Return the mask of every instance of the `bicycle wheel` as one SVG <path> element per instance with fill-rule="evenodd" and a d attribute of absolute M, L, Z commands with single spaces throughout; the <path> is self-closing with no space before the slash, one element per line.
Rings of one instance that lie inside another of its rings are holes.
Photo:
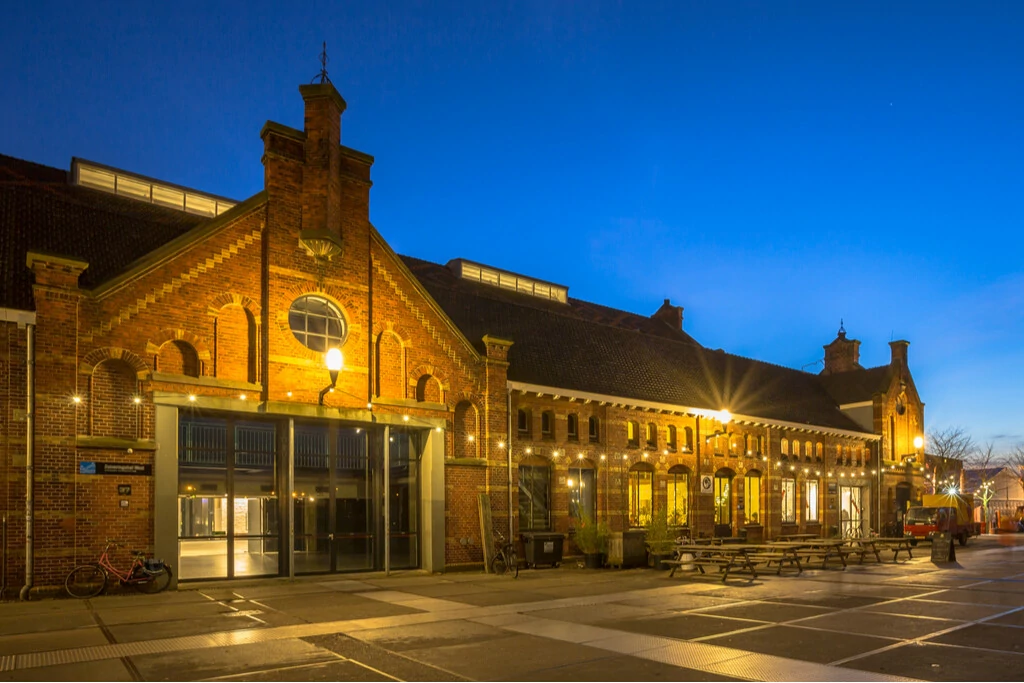
<path fill-rule="evenodd" d="M 170 565 L 164 565 L 163 569 L 156 573 L 147 572 L 140 567 L 136 567 L 133 572 L 129 582 L 134 588 L 140 592 L 150 594 L 161 592 L 167 588 L 170 584 L 172 576 Z"/>
<path fill-rule="evenodd" d="M 508 571 L 508 565 L 505 556 L 503 552 L 499 552 L 492 558 L 491 567 L 491 572 L 496 575 L 501 575 Z"/>
<path fill-rule="evenodd" d="M 507 571 L 513 575 L 513 578 L 517 578 L 519 571 L 519 565 L 518 558 L 516 553 L 513 549 L 509 554 L 508 559 L 509 566 Z"/>
<path fill-rule="evenodd" d="M 106 572 L 99 564 L 88 564 L 75 567 L 68 575 L 65 580 L 65 590 L 72 597 L 82 599 L 94 597 L 103 592 L 106 586 L 107 576 Z"/>

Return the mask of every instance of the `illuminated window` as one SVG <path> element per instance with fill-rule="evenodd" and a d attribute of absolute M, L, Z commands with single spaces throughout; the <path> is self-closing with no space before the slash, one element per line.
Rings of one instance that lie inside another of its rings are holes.
<path fill-rule="evenodd" d="M 805 509 L 804 522 L 814 522 L 818 521 L 818 481 L 814 480 L 805 482 Z"/>
<path fill-rule="evenodd" d="M 688 524 L 689 496 L 689 471 L 685 466 L 677 465 L 668 470 L 667 489 L 667 520 L 669 525 L 676 526 L 684 526 Z"/>
<path fill-rule="evenodd" d="M 781 441 L 781 454 L 785 456 L 789 456 L 789 443 L 788 439 L 783 438 Z"/>
<path fill-rule="evenodd" d="M 694 445 L 693 442 L 694 435 L 692 427 L 685 427 L 684 430 L 685 448 L 687 452 L 693 452 Z"/>
<path fill-rule="evenodd" d="M 811 441 L 805 442 L 804 454 L 805 458 L 809 460 L 813 454 L 813 447 Z"/>
<path fill-rule="evenodd" d="M 326 298 L 315 295 L 305 295 L 295 300 L 289 309 L 289 326 L 296 339 L 312 351 L 326 352 L 328 348 L 339 348 L 344 344 L 348 329 L 345 319 L 338 308 Z"/>
<path fill-rule="evenodd" d="M 667 429 L 667 441 L 666 446 L 671 452 L 675 452 L 677 448 L 677 435 L 676 426 L 670 425 Z"/>
<path fill-rule="evenodd" d="M 747 523 L 756 524 L 761 523 L 761 479 L 760 472 L 753 470 L 746 474 L 744 485 L 744 510 Z"/>
<path fill-rule="evenodd" d="M 796 523 L 796 503 L 795 499 L 796 489 L 796 483 L 795 479 L 789 478 L 784 478 L 781 483 L 781 521 L 784 523 Z"/>
<path fill-rule="evenodd" d="M 639 426 L 637 422 L 633 421 L 627 421 L 627 435 L 628 447 L 633 448 L 639 448 Z"/>
<path fill-rule="evenodd" d="M 596 483 L 595 470 L 591 467 L 580 466 L 582 467 L 569 467 L 567 484 L 569 491 L 569 514 L 571 518 L 578 520 L 584 517 L 593 520 L 597 519 L 596 496 Z"/>
<path fill-rule="evenodd" d="M 646 427 L 646 446 L 651 449 L 655 449 L 657 446 L 657 426 L 653 423 L 648 423 Z"/>
<path fill-rule="evenodd" d="M 792 455 L 797 458 L 800 456 L 800 442 L 794 439 L 792 442 Z"/>
<path fill-rule="evenodd" d="M 641 527 L 646 526 L 650 523 L 653 506 L 653 467 L 644 463 L 638 463 L 629 470 L 629 525 L 633 527 Z"/>
<path fill-rule="evenodd" d="M 732 496 L 731 485 L 732 475 L 720 471 L 714 478 L 714 524 L 732 524 L 732 507 L 731 500 Z"/>

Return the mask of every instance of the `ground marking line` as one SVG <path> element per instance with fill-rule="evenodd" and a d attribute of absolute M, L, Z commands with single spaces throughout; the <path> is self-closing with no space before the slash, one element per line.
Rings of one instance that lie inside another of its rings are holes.
<path fill-rule="evenodd" d="M 1024 607 L 1018 607 L 1010 610 L 960 624 L 953 627 L 914 638 L 905 640 L 902 644 L 944 644 L 935 642 L 930 639 L 993 619 L 1024 609 Z M 878 653 L 894 649 L 902 645 L 890 645 L 871 651 L 855 655 L 836 661 L 835 664 L 839 665 Z M 987 650 L 987 648 L 973 648 L 978 649 Z"/>

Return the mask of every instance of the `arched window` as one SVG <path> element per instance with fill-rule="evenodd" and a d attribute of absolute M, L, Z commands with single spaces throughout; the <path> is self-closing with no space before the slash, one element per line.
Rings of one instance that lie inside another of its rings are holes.
<path fill-rule="evenodd" d="M 567 417 L 567 436 L 568 440 L 577 441 L 579 440 L 579 419 L 577 414 L 570 413 Z"/>
<path fill-rule="evenodd" d="M 781 453 L 784 457 L 789 455 L 789 443 L 788 439 L 784 438 L 781 441 Z"/>
<path fill-rule="evenodd" d="M 255 319 L 248 310 L 238 304 L 230 304 L 220 309 L 215 319 L 216 361 L 215 373 L 218 378 L 250 382 L 255 382 L 257 358 L 256 350 L 257 330 Z"/>
<path fill-rule="evenodd" d="M 744 510 L 746 522 L 750 524 L 760 524 L 762 519 L 761 514 L 761 473 L 757 470 L 749 470 L 746 474 L 744 484 Z"/>
<path fill-rule="evenodd" d="M 815 454 L 819 461 L 823 458 L 823 444 L 819 441 L 816 445 L 816 450 Z"/>
<path fill-rule="evenodd" d="M 90 399 L 89 406 L 91 418 L 88 433 L 94 436 L 125 438 L 139 438 L 141 429 L 138 406 L 133 405 L 133 399 L 137 393 L 138 383 L 136 371 L 122 359 L 109 358 L 96 365 L 90 379 Z"/>
<path fill-rule="evenodd" d="M 747 434 L 745 438 L 746 455 L 750 456 L 754 455 L 755 445 L 755 437 L 751 434 Z"/>
<path fill-rule="evenodd" d="M 586 459 L 578 459 L 568 470 L 567 487 L 569 491 L 569 514 L 571 518 L 578 520 L 585 518 L 596 521 L 597 510 L 596 505 L 596 472 L 592 462 Z"/>
<path fill-rule="evenodd" d="M 686 452 L 693 452 L 694 446 L 693 440 L 694 436 L 693 429 L 688 426 L 684 428 L 685 448 L 684 446 Z"/>
<path fill-rule="evenodd" d="M 805 442 L 804 454 L 805 458 L 809 460 L 813 454 L 813 447 L 810 441 Z"/>
<path fill-rule="evenodd" d="M 628 447 L 633 448 L 639 448 L 639 426 L 637 422 L 633 421 L 627 421 L 627 435 Z"/>
<path fill-rule="evenodd" d="M 518 409 L 517 414 L 517 429 L 518 433 L 521 438 L 529 438 L 530 434 L 530 425 L 531 419 L 530 411 L 523 409 Z"/>
<path fill-rule="evenodd" d="M 763 455 L 765 452 L 765 438 L 762 434 L 757 437 L 757 448 L 756 455 Z"/>
<path fill-rule="evenodd" d="M 781 523 L 796 523 L 796 478 L 788 477 L 782 479 L 781 486 Z"/>
<path fill-rule="evenodd" d="M 800 442 L 795 439 L 792 442 L 792 455 L 797 459 L 800 455 Z"/>
<path fill-rule="evenodd" d="M 672 526 L 688 526 L 690 469 L 679 464 L 669 469 L 667 480 L 667 523 Z"/>
<path fill-rule="evenodd" d="M 676 452 L 677 448 L 677 433 L 675 425 L 669 425 L 667 429 L 667 446 L 668 450 L 672 452 Z"/>
<path fill-rule="evenodd" d="M 640 462 L 632 466 L 629 471 L 629 526 L 634 527 L 644 527 L 650 523 L 653 510 L 653 481 L 654 469 L 650 464 Z"/>
<path fill-rule="evenodd" d="M 519 500 L 519 527 L 521 531 L 537 531 L 550 529 L 551 471 L 550 463 L 541 458 L 535 456 L 522 461 L 518 466 Z"/>
<path fill-rule="evenodd" d="M 646 447 L 650 449 L 657 449 L 657 426 L 653 423 L 648 423 L 646 427 Z"/>
<path fill-rule="evenodd" d="M 161 345 L 158 351 L 155 366 L 158 372 L 196 377 L 200 377 L 200 362 L 195 348 L 187 342 L 180 340 L 171 340 Z"/>
<path fill-rule="evenodd" d="M 544 411 L 542 414 L 541 426 L 542 430 L 542 438 L 550 439 L 554 437 L 554 413 L 551 411 Z"/>
<path fill-rule="evenodd" d="M 599 442 L 600 438 L 599 419 L 595 416 L 591 416 L 588 421 L 589 429 L 589 440 L 591 443 L 595 443 Z"/>
<path fill-rule="evenodd" d="M 442 402 L 442 391 L 441 386 L 435 377 L 429 374 L 424 374 L 417 380 L 416 395 L 417 402 L 429 402 L 438 403 Z"/>
<path fill-rule="evenodd" d="M 818 480 L 814 479 L 805 481 L 805 494 L 804 505 L 805 511 L 804 518 L 804 522 L 817 522 L 819 519 L 818 514 L 818 505 L 819 487 Z"/>
<path fill-rule="evenodd" d="M 842 448 L 839 444 L 836 447 L 836 460 L 837 464 L 842 461 Z"/>
<path fill-rule="evenodd" d="M 717 471 L 714 477 L 714 523 L 717 525 L 731 525 L 733 520 L 732 513 L 732 480 L 735 475 L 731 470 L 724 468 Z"/>

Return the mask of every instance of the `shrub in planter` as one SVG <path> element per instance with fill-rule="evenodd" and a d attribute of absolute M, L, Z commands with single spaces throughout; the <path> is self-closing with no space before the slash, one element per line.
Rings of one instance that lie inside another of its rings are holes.
<path fill-rule="evenodd" d="M 598 523 L 588 517 L 583 517 L 577 527 L 574 539 L 576 545 L 584 555 L 587 568 L 600 568 L 600 557 L 607 549 L 607 541 L 609 532 L 606 524 Z"/>
<path fill-rule="evenodd" d="M 646 528 L 645 543 L 648 549 L 649 565 L 655 568 L 663 568 L 660 561 L 671 558 L 675 540 L 666 520 L 663 516 L 653 515 Z"/>

